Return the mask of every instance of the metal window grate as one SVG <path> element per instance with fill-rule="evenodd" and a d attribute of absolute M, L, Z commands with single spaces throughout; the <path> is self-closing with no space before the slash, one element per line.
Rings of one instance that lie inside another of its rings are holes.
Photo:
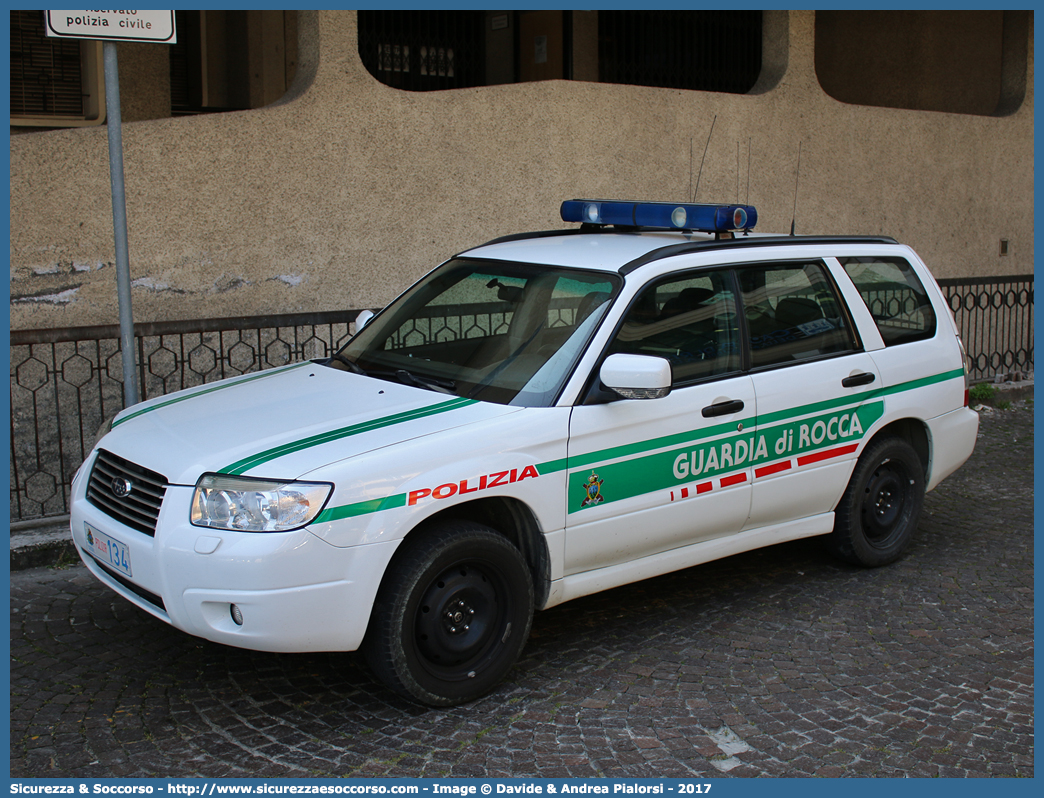
<path fill-rule="evenodd" d="M 386 85 L 409 91 L 424 91 L 485 86 L 485 12 L 481 11 L 358 11 L 358 47 L 363 64 L 374 77 Z"/>
<path fill-rule="evenodd" d="M 84 116 L 84 93 L 80 42 L 74 39 L 46 38 L 44 30 L 43 11 L 10 11 L 10 43 L 11 51 L 10 86 L 11 116 Z"/>
<path fill-rule="evenodd" d="M 599 82 L 745 94 L 753 87 L 761 71 L 762 11 L 606 11 L 599 11 Z"/>
<path fill-rule="evenodd" d="M 132 528 L 151 536 L 155 534 L 156 523 L 168 482 L 165 477 L 100 448 L 88 481 L 87 494 L 88 501 L 111 517 Z M 118 495 L 112 487 L 118 482 L 122 482 L 128 489 L 126 493 Z"/>

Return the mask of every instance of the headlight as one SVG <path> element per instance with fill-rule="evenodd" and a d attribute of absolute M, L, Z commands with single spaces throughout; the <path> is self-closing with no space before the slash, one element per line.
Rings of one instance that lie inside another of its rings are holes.
<path fill-rule="evenodd" d="M 332 484 L 261 479 L 213 474 L 204 474 L 197 483 L 192 501 L 190 522 L 197 526 L 247 532 L 278 532 L 300 528 L 311 522 L 319 514 L 332 491 Z"/>

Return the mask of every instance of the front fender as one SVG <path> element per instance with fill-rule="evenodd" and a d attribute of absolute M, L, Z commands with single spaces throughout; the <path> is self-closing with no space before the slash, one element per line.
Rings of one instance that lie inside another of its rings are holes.
<path fill-rule="evenodd" d="M 520 412 L 396 444 L 310 472 L 306 478 L 334 482 L 335 491 L 325 510 L 308 529 L 333 546 L 341 547 L 399 540 L 434 514 L 477 499 L 498 496 L 515 498 L 530 507 L 541 529 L 547 532 L 564 528 L 566 489 L 565 461 L 570 408 L 525 408 Z"/>

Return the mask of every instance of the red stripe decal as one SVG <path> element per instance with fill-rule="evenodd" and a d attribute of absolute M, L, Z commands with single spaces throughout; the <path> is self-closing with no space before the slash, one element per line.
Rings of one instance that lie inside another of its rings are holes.
<path fill-rule="evenodd" d="M 684 487 L 680 489 L 677 499 L 687 499 L 689 496 L 689 487 Z M 672 502 L 676 500 L 675 492 L 673 489 L 671 492 L 671 500 Z"/>
<path fill-rule="evenodd" d="M 747 476 L 745 472 L 726 477 L 721 479 L 721 487 L 725 487 L 746 482 Z"/>
<path fill-rule="evenodd" d="M 789 459 L 775 464 L 755 469 L 755 477 L 759 478 L 791 469 L 792 463 Z"/>
<path fill-rule="evenodd" d="M 705 493 L 712 489 L 712 482 L 697 484 L 696 488 L 697 494 Z"/>
<path fill-rule="evenodd" d="M 858 447 L 858 443 L 827 450 L 799 457 L 797 462 L 799 467 L 805 465 L 848 454 L 855 452 Z"/>

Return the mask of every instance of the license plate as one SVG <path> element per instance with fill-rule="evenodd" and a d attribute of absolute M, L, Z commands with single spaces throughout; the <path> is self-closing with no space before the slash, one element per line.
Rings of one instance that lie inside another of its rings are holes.
<path fill-rule="evenodd" d="M 87 541 L 89 550 L 96 559 L 129 577 L 132 575 L 128 547 L 124 544 L 99 531 L 88 524 L 85 524 Z"/>

